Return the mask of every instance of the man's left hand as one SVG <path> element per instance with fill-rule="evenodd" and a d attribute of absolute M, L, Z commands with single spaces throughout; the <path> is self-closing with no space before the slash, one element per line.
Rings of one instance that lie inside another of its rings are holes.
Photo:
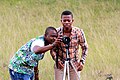
<path fill-rule="evenodd" d="M 82 62 L 75 62 L 76 67 L 77 71 L 82 71 L 83 67 L 83 66 Z"/>

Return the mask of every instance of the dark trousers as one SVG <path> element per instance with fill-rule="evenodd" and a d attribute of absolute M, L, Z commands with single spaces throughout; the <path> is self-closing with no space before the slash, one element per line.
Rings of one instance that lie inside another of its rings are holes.
<path fill-rule="evenodd" d="M 11 80 L 33 80 L 34 76 L 34 74 L 28 75 L 29 74 L 24 74 L 16 72 L 10 69 L 9 68 L 9 72 L 10 74 Z"/>

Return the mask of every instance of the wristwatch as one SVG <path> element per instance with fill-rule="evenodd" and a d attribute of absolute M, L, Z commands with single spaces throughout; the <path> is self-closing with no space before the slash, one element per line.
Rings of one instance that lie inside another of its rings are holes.
<path fill-rule="evenodd" d="M 79 61 L 84 65 L 84 61 L 82 60 Z"/>

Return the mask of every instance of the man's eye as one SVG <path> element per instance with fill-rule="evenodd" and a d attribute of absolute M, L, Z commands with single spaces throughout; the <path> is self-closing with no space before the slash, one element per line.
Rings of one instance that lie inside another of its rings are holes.
<path fill-rule="evenodd" d="M 51 36 L 52 37 L 58 38 L 56 37 L 58 36 L 53 36 L 55 35 Z"/>
<path fill-rule="evenodd" d="M 62 22 L 71 22 L 73 20 L 62 20 Z"/>

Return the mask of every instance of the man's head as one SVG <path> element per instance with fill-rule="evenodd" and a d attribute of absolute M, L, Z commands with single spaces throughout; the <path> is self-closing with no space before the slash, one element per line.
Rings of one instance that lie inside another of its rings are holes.
<path fill-rule="evenodd" d="M 48 27 L 46 28 L 44 37 L 45 37 L 46 44 L 50 44 L 54 42 L 58 35 L 57 30 L 53 27 L 49 26 L 51 27 Z"/>
<path fill-rule="evenodd" d="M 61 17 L 61 22 L 64 28 L 64 29 L 68 30 L 72 28 L 72 24 L 74 20 L 73 17 L 73 15 L 71 11 L 66 10 L 62 12 Z"/>

